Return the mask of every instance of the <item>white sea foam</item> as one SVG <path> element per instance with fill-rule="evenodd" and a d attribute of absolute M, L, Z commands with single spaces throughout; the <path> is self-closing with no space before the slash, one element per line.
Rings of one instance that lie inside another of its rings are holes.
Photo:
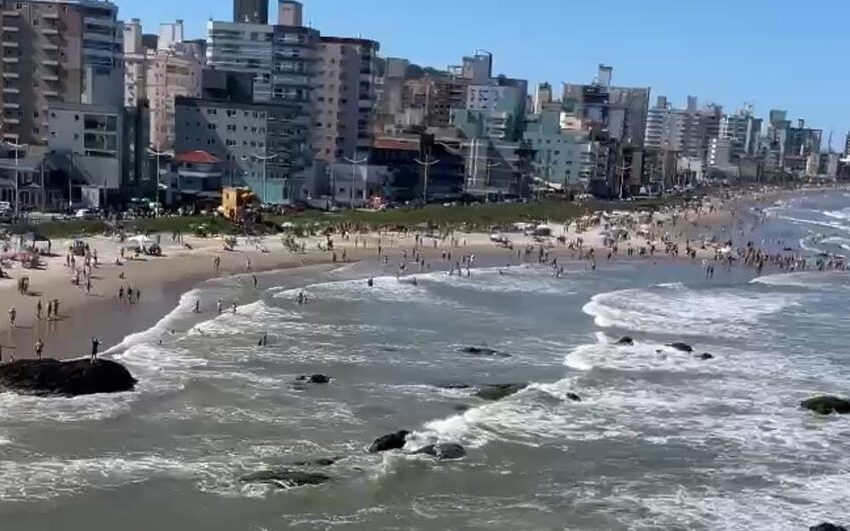
<path fill-rule="evenodd" d="M 597 326 L 608 328 L 614 327 L 629 330 L 678 336 L 695 336 L 742 337 L 752 332 L 762 318 L 778 313 L 798 303 L 798 297 L 788 294 L 747 294 L 731 290 L 707 289 L 703 290 L 691 289 L 677 284 L 641 289 L 633 289 L 597 294 L 583 309 L 585 313 L 593 317 Z"/>
<path fill-rule="evenodd" d="M 794 287 L 813 289 L 845 289 L 850 281 L 850 274 L 843 272 L 831 272 L 809 271 L 803 272 L 781 273 L 759 277 L 751 281 L 751 283 L 771 286 Z"/>
<path fill-rule="evenodd" d="M 309 285 L 303 288 L 285 290 L 274 295 L 275 298 L 294 300 L 302 291 L 309 299 L 325 301 L 364 302 L 410 303 L 430 304 L 437 302 L 448 303 L 448 301 L 439 301 L 421 285 L 414 285 L 412 277 L 421 279 L 429 274 L 417 275 L 412 273 L 411 277 L 403 277 L 399 279 L 387 276 L 373 278 L 374 286 L 368 289 L 366 280 L 347 280 Z"/>
<path fill-rule="evenodd" d="M 199 288 L 187 292 L 182 295 L 178 304 L 174 309 L 161 319 L 152 327 L 144 331 L 126 336 L 121 343 L 113 347 L 104 353 L 106 355 L 113 354 L 137 344 L 146 343 L 154 343 L 163 337 L 168 336 L 173 322 L 180 317 L 191 314 L 192 309 L 201 292 Z"/>

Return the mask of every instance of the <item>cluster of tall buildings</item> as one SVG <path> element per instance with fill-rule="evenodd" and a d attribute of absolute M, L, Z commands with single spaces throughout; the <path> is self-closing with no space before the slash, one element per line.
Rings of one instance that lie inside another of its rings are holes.
<path fill-rule="evenodd" d="M 651 88 L 616 86 L 611 66 L 601 65 L 591 82 L 564 84 L 558 95 L 552 85 L 542 82 L 531 95 L 527 81 L 494 73 L 494 56 L 482 49 L 445 68 L 423 67 L 401 58 L 381 57 L 379 43 L 368 39 L 326 35 L 304 23 L 305 6 L 294 0 L 278 0 L 277 20 L 269 19 L 269 0 L 234 0 L 232 21 L 208 21 L 204 39 L 187 39 L 182 21 L 159 24 L 156 32 L 147 33 L 139 20 L 120 21 L 116 5 L 104 0 L 0 0 L 0 77 L 3 87 L 0 96 L 0 200 L 35 208 L 57 208 L 71 203 L 116 204 L 154 195 L 169 203 L 215 203 L 225 185 L 249 186 L 266 204 L 362 205 L 380 197 L 396 200 L 452 200 L 466 195 L 487 200 L 522 198 L 539 192 L 584 191 L 607 197 L 647 193 L 712 178 L 762 180 L 837 176 L 841 157 L 823 148 L 823 131 L 787 119 L 785 111 L 771 111 L 768 122 L 754 116 L 751 107 L 729 115 L 718 105 L 700 106 L 693 96 L 679 109 L 662 96 L 651 102 Z"/>

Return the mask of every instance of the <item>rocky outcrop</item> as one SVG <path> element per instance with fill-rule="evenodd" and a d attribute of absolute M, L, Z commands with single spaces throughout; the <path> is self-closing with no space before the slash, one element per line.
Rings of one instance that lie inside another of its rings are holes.
<path fill-rule="evenodd" d="M 400 430 L 400 431 L 382 436 L 374 441 L 368 449 L 369 453 L 378 453 L 395 449 L 402 449 L 406 443 L 406 439 L 410 432 L 405 430 Z"/>
<path fill-rule="evenodd" d="M 465 458 L 467 454 L 463 446 L 455 443 L 440 443 L 426 446 L 412 453 L 421 454 L 429 455 L 436 458 L 438 460 L 453 460 Z"/>
<path fill-rule="evenodd" d="M 714 359 L 713 355 L 709 353 L 704 353 L 700 355 L 697 358 L 702 361 L 706 361 Z"/>
<path fill-rule="evenodd" d="M 686 343 L 679 342 L 675 342 L 667 345 L 666 346 L 682 352 L 690 353 L 694 350 L 692 346 Z"/>
<path fill-rule="evenodd" d="M 331 378 L 325 375 L 319 374 L 315 374 L 313 375 L 303 375 L 296 378 L 296 381 L 305 383 L 318 384 L 327 384 L 331 382 Z"/>
<path fill-rule="evenodd" d="M 574 393 L 570 392 L 566 394 L 566 397 L 570 400 L 574 402 L 581 402 L 582 400 L 580 396 Z"/>
<path fill-rule="evenodd" d="M 844 527 L 829 523 L 823 523 L 818 525 L 810 527 L 808 531 L 849 531 Z"/>
<path fill-rule="evenodd" d="M 241 481 L 248 483 L 259 483 L 270 484 L 282 488 L 289 488 L 305 486 L 313 486 L 325 483 L 332 479 L 328 476 L 323 474 L 285 469 L 278 469 L 258 472 L 241 477 Z"/>
<path fill-rule="evenodd" d="M 342 459 L 342 457 L 334 457 L 332 458 L 320 458 L 312 460 L 300 461 L 296 461 L 291 464 L 292 466 L 309 467 L 311 466 L 326 467 L 332 466 Z"/>
<path fill-rule="evenodd" d="M 624 336 L 615 343 L 615 345 L 622 346 L 630 346 L 634 345 L 634 339 L 628 336 Z"/>
<path fill-rule="evenodd" d="M 511 357 L 511 355 L 497 350 L 486 347 L 476 347 L 472 346 L 461 349 L 461 352 L 466 354 L 483 357 L 497 357 L 506 358 Z"/>
<path fill-rule="evenodd" d="M 829 415 L 834 413 L 841 414 L 850 414 L 850 400 L 845 399 L 832 396 L 819 396 L 803 401 L 801 407 L 822 415 Z"/>
<path fill-rule="evenodd" d="M 20 360 L 0 365 L 0 391 L 7 391 L 44 396 L 61 396 L 68 397 L 84 395 L 125 392 L 133 390 L 137 382 L 126 368 L 119 364 L 108 360 L 78 360 L 62 362 L 51 359 L 42 360 Z"/>
<path fill-rule="evenodd" d="M 515 383 L 510 384 L 499 384 L 482 386 L 475 394 L 475 396 L 484 400 L 493 401 L 497 401 L 517 393 L 521 391 L 527 387 L 527 384 Z"/>

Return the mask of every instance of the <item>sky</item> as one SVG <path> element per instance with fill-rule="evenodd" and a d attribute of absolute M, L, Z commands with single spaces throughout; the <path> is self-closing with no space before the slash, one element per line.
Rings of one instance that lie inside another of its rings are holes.
<path fill-rule="evenodd" d="M 850 68 L 846 68 L 850 45 L 845 33 L 850 14 L 850 0 L 526 0 L 304 0 L 305 23 L 328 35 L 370 38 L 381 42 L 381 56 L 404 57 L 423 66 L 443 67 L 460 62 L 460 58 L 482 48 L 494 54 L 494 72 L 529 80 L 533 86 L 546 80 L 558 88 L 564 82 L 592 82 L 599 62 L 614 66 L 614 85 L 652 87 L 651 100 L 663 94 L 678 107 L 684 107 L 687 95 L 699 96 L 700 105 L 711 102 L 722 104 L 728 113 L 752 102 L 758 115 L 766 118 L 770 109 L 787 109 L 789 119 L 805 118 L 808 124 L 824 129 L 824 139 L 834 131 L 833 147 L 843 150 L 844 136 L 850 125 Z M 183 18 L 189 38 L 205 37 L 206 20 L 231 20 L 232 0 L 115 0 L 121 19 L 140 18 L 145 32 L 156 33 L 159 23 Z M 271 0 L 270 20 L 276 20 L 276 0 Z"/>

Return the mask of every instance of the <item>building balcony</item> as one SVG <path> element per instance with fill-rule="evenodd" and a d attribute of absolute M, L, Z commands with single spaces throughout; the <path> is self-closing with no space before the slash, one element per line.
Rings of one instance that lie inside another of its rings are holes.
<path fill-rule="evenodd" d="M 2 31 L 4 34 L 11 33 L 16 33 L 20 31 L 20 28 L 16 26 L 2 26 Z"/>
<path fill-rule="evenodd" d="M 47 75 L 42 75 L 41 77 L 44 81 L 57 82 L 60 80 L 59 76 L 55 74 L 45 74 Z"/>
<path fill-rule="evenodd" d="M 4 70 L 2 73 L 2 77 L 4 78 L 11 79 L 17 79 L 21 76 L 18 72 L 8 71 Z"/>
<path fill-rule="evenodd" d="M 4 101 L 2 106 L 4 107 L 2 108 L 19 109 L 21 107 L 19 103 L 13 102 Z"/>
<path fill-rule="evenodd" d="M 46 27 L 42 27 L 41 29 L 41 33 L 45 35 L 59 35 L 59 30 L 55 28 Z"/>
<path fill-rule="evenodd" d="M 42 18 L 48 20 L 58 20 L 59 16 L 57 12 L 49 11 L 42 13 Z"/>
<path fill-rule="evenodd" d="M 18 48 L 20 47 L 18 43 L 19 42 L 14 41 L 4 40 L 2 43 L 2 47 L 5 48 Z"/>
<path fill-rule="evenodd" d="M 51 59 L 41 60 L 41 64 L 47 66 L 59 67 L 59 62 Z"/>
<path fill-rule="evenodd" d="M 42 91 L 42 94 L 46 97 L 59 97 L 59 92 L 55 90 L 51 89 L 46 89 Z"/>
<path fill-rule="evenodd" d="M 0 13 L 3 17 L 20 17 L 20 12 L 17 10 L 5 10 L 1 12 Z"/>
<path fill-rule="evenodd" d="M 4 93 L 19 94 L 20 92 L 21 91 L 17 88 L 11 87 L 3 87 L 2 92 Z"/>
<path fill-rule="evenodd" d="M 42 45 L 41 48 L 44 50 L 54 51 L 58 51 L 59 50 L 59 46 L 51 42 L 49 42 Z"/>
<path fill-rule="evenodd" d="M 7 124 L 12 124 L 16 125 L 20 124 L 20 120 L 17 118 L 8 117 L 4 117 L 4 122 Z"/>

